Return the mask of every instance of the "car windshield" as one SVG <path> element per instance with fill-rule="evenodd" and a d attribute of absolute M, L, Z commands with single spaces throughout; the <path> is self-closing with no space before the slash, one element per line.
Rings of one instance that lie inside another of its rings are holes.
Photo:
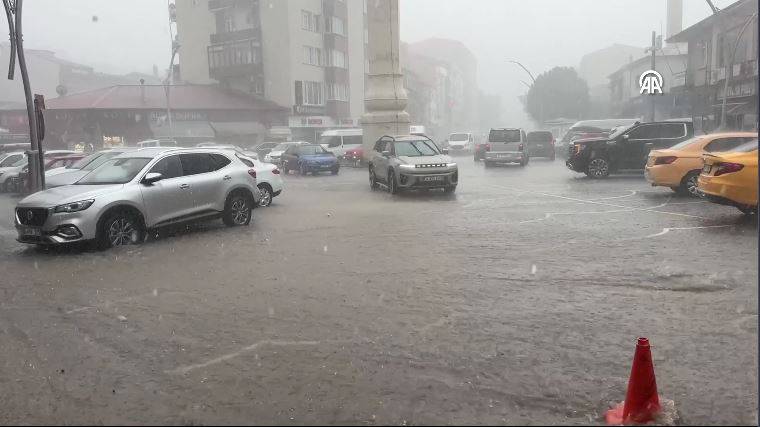
<path fill-rule="evenodd" d="M 151 158 L 135 157 L 133 158 L 120 158 L 110 159 L 88 174 L 76 183 L 79 185 L 94 185 L 123 184 L 131 181 L 151 160 Z"/>
<path fill-rule="evenodd" d="M 100 152 L 96 152 L 85 157 L 67 166 L 67 169 L 81 169 L 90 164 L 97 159 L 103 156 L 105 153 Z"/>
<path fill-rule="evenodd" d="M 290 146 L 295 145 L 291 143 L 283 143 L 276 146 L 271 150 L 274 151 L 283 151 L 287 150 Z"/>
<path fill-rule="evenodd" d="M 102 153 L 102 155 L 93 160 L 89 163 L 80 169 L 87 171 L 91 171 L 94 170 L 107 161 L 112 158 L 122 154 L 122 152 L 105 152 L 107 153 Z"/>
<path fill-rule="evenodd" d="M 27 164 L 28 160 L 26 157 L 24 157 L 12 164 L 12 167 L 18 167 L 23 166 Z"/>
<path fill-rule="evenodd" d="M 469 138 L 468 134 L 452 134 L 449 139 L 451 141 L 465 141 L 469 140 Z"/>
<path fill-rule="evenodd" d="M 306 156 L 309 155 L 316 155 L 329 153 L 328 151 L 324 150 L 324 148 L 318 145 L 310 145 L 306 146 L 302 146 L 298 148 L 298 154 Z"/>
<path fill-rule="evenodd" d="M 398 141 L 394 143 L 395 153 L 396 156 L 418 157 L 427 156 L 433 156 L 439 154 L 439 151 L 436 145 L 430 141 L 426 140 L 418 140 L 416 141 Z"/>

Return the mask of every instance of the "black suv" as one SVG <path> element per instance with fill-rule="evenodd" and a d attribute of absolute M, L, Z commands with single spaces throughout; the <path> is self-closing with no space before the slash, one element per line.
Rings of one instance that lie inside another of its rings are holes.
<path fill-rule="evenodd" d="M 581 172 L 593 178 L 603 178 L 620 170 L 641 170 L 645 168 L 649 152 L 654 149 L 665 149 L 693 137 L 694 133 L 692 121 L 667 121 L 665 122 L 636 123 L 632 126 L 621 127 L 614 129 L 608 138 L 594 138 L 577 140 L 570 144 L 566 166 L 574 171 Z"/>

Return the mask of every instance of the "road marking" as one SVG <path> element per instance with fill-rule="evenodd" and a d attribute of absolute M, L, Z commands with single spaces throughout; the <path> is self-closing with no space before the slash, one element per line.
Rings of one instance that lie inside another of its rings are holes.
<path fill-rule="evenodd" d="M 67 311 L 66 314 L 71 314 L 80 312 L 95 308 L 96 307 L 83 307 L 79 308 Z"/>
<path fill-rule="evenodd" d="M 680 227 L 664 228 L 661 232 L 649 235 L 644 238 L 650 238 L 659 237 L 667 234 L 673 231 L 680 231 L 695 230 L 702 229 L 721 228 L 725 228 L 735 226 L 733 225 L 719 225 L 715 226 L 711 226 L 691 227 Z"/>
<path fill-rule="evenodd" d="M 538 191 L 532 192 L 521 190 L 516 190 L 506 187 L 490 184 L 489 186 L 509 191 L 517 191 L 523 194 L 531 194 L 560 199 L 573 201 L 577 202 L 625 209 L 632 211 L 645 211 L 658 213 L 675 216 L 702 219 L 708 219 L 708 218 L 687 214 L 656 210 L 653 210 L 668 204 L 670 202 L 651 208 L 640 208 L 621 205 L 591 200 L 587 200 L 564 196 L 541 192 Z"/>
<path fill-rule="evenodd" d="M 194 370 L 210 366 L 238 357 L 245 353 L 255 350 L 264 345 L 279 346 L 314 346 L 319 345 L 319 341 L 284 341 L 262 340 L 244 348 L 238 351 L 221 356 L 202 363 L 180 367 L 164 372 L 171 375 L 184 375 Z"/>

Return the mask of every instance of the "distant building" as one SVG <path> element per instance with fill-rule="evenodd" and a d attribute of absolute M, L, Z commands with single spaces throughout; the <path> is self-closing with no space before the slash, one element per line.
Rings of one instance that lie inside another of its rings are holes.
<path fill-rule="evenodd" d="M 641 94 L 639 79 L 644 72 L 651 69 L 651 55 L 642 56 L 623 66 L 609 76 L 611 96 L 611 112 L 613 117 L 640 118 L 646 119 L 650 115 L 652 96 L 645 94 Z M 682 117 L 685 113 L 684 108 L 676 103 L 676 93 L 673 92 L 673 88 L 682 85 L 686 68 L 687 55 L 671 48 L 666 47 L 657 51 L 655 69 L 663 76 L 664 86 L 662 95 L 655 96 L 655 120 Z"/>
<path fill-rule="evenodd" d="M 598 119 L 609 117 L 611 105 L 611 94 L 609 80 L 610 75 L 632 61 L 645 55 L 645 48 L 618 44 L 614 44 L 582 56 L 578 69 L 579 76 L 586 81 L 589 87 L 590 105 L 589 117 L 600 118 Z"/>
<path fill-rule="evenodd" d="M 430 39 L 416 43 L 408 44 L 402 42 L 401 53 L 401 61 L 407 90 L 409 94 L 409 103 L 407 109 L 414 124 L 426 126 L 428 135 L 437 140 L 443 140 L 452 132 L 474 132 L 480 124 L 478 110 L 481 105 L 477 83 L 477 63 L 474 56 L 461 42 L 443 39 Z"/>
<path fill-rule="evenodd" d="M 196 84 L 219 84 L 223 87 L 258 96 L 290 109 L 288 120 L 293 139 L 315 141 L 324 129 L 339 127 L 355 127 L 364 110 L 366 19 L 364 1 L 322 0 L 176 0 L 176 19 L 178 35 L 181 45 L 179 56 L 181 80 Z"/>
<path fill-rule="evenodd" d="M 741 0 L 725 8 L 720 12 L 726 21 L 727 31 L 716 23 L 716 17 L 712 15 L 667 39 L 667 43 L 680 43 L 688 45 L 687 68 L 683 83 L 674 89 L 680 100 L 686 115 L 704 123 L 704 127 L 708 130 L 720 126 L 722 104 L 725 96 L 727 107 L 727 127 L 737 129 L 756 128 L 758 109 L 757 103 L 758 89 L 758 26 L 757 22 L 758 4 L 756 0 Z M 729 82 L 727 97 L 724 93 L 726 77 Z M 743 27 L 745 33 L 738 37 Z M 735 47 L 735 58 L 731 58 Z"/>
<path fill-rule="evenodd" d="M 270 128 L 287 122 L 288 110 L 271 102 L 233 90 L 220 88 L 215 85 L 171 85 L 168 96 L 164 85 L 123 85 L 75 94 L 48 100 L 45 115 L 47 131 L 46 148 L 64 148 L 81 141 L 91 143 L 96 147 L 106 146 L 112 141 L 128 145 L 147 139 L 158 138 L 174 139 L 183 146 L 213 140 L 246 146 L 264 139 Z"/>

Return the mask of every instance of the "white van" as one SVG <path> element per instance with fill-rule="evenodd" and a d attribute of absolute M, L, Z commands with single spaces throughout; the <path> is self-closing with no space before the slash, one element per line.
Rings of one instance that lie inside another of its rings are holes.
<path fill-rule="evenodd" d="M 410 126 L 410 135 L 423 136 L 427 135 L 426 134 L 426 130 L 425 126 L 417 125 L 414 125 Z"/>
<path fill-rule="evenodd" d="M 345 155 L 346 152 L 357 148 L 361 148 L 363 140 L 363 129 L 342 129 L 340 130 L 330 130 L 323 133 L 318 141 L 320 145 L 327 150 L 335 154 L 335 156 L 339 158 Z"/>
<path fill-rule="evenodd" d="M 474 146 L 474 137 L 472 133 L 451 133 L 448 139 L 448 148 L 453 152 L 468 152 L 472 150 Z"/>

